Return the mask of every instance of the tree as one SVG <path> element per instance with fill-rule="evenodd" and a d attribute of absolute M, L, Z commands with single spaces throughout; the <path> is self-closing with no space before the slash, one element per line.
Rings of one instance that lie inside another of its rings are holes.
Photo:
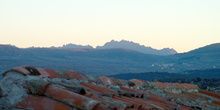
<path fill-rule="evenodd" d="M 197 82 L 200 82 L 201 80 L 200 76 L 199 78 L 198 76 L 196 79 Z"/>

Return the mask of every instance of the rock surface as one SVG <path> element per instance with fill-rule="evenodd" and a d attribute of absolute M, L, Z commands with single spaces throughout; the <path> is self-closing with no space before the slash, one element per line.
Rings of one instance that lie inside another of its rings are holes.
<path fill-rule="evenodd" d="M 17 67 L 3 73 L 2 78 L 0 82 L 0 109 L 17 110 L 63 110 L 71 110 L 75 109 L 84 110 L 143 110 L 155 109 L 166 110 L 182 110 L 205 109 L 211 110 L 212 109 L 220 109 L 220 94 L 214 93 L 208 91 L 200 90 L 197 85 L 189 84 L 170 83 L 150 82 L 142 80 L 134 79 L 128 81 L 124 80 L 106 77 L 99 77 L 87 76 L 81 73 L 75 71 L 71 71 L 57 72 L 49 69 L 45 69 L 30 67 Z"/>

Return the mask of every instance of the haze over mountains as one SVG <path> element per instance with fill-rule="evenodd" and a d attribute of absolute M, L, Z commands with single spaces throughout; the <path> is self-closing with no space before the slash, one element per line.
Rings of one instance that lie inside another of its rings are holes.
<path fill-rule="evenodd" d="M 146 54 L 132 50 L 116 48 L 118 49 L 99 49 L 67 48 L 28 48 L 24 49 L 18 48 L 14 46 L 8 45 L 0 45 L 0 70 L 4 71 L 13 67 L 20 66 L 31 65 L 35 67 L 48 68 L 56 70 L 65 70 L 72 69 L 86 74 L 90 74 L 98 76 L 105 75 L 124 73 L 130 73 L 153 72 L 181 72 L 191 70 L 216 69 L 220 69 L 220 43 L 218 43 L 196 49 L 189 52 L 185 53 L 170 55 L 160 55 Z"/>
<path fill-rule="evenodd" d="M 160 50 L 154 49 L 151 47 L 147 47 L 143 45 L 141 45 L 137 43 L 131 42 L 133 41 L 128 41 L 124 40 L 118 41 L 113 40 L 109 42 L 107 42 L 102 46 L 98 46 L 94 49 L 120 49 L 118 48 L 132 50 L 147 54 L 162 55 L 172 55 L 177 53 L 174 49 L 166 48 Z M 59 48 L 64 48 L 62 49 L 71 48 L 84 48 L 93 49 L 93 47 L 89 45 L 85 46 L 73 44 L 66 44 L 68 45 L 64 45 L 61 47 L 56 47 Z M 52 48 L 57 48 L 55 47 L 54 47 Z"/>
<path fill-rule="evenodd" d="M 57 48 L 64 49 L 77 48 L 79 49 L 84 48 L 89 49 L 93 49 L 93 47 L 89 45 L 85 46 L 81 45 L 78 45 L 70 43 L 70 44 L 63 45 L 62 47 L 56 47 L 52 46 L 51 48 Z"/>
<path fill-rule="evenodd" d="M 115 41 L 113 40 L 109 42 L 108 42 L 103 46 L 97 46 L 96 49 L 106 49 L 121 48 L 126 49 L 133 50 L 147 54 L 162 55 L 172 55 L 177 53 L 174 49 L 166 48 L 160 50 L 154 49 L 150 47 L 147 47 L 143 45 L 141 45 L 137 43 L 135 43 L 131 41 L 122 40 L 118 42 L 119 41 Z"/>

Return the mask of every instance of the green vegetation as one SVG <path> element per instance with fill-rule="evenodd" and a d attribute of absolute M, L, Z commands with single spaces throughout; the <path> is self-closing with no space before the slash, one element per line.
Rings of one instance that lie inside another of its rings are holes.
<path fill-rule="evenodd" d="M 154 72 L 136 73 L 132 73 L 113 75 L 112 75 L 108 77 L 113 77 L 115 78 L 128 80 L 133 79 L 139 79 L 151 81 L 167 82 L 174 83 L 192 83 L 198 85 L 200 89 L 207 90 L 220 93 L 220 69 L 210 69 L 206 70 L 200 70 L 186 71 L 185 74 L 176 73 L 158 72 Z"/>
<path fill-rule="evenodd" d="M 191 78 L 193 79 L 185 78 L 177 78 L 161 79 L 157 81 L 162 82 L 177 83 L 190 83 L 198 85 L 200 89 L 206 90 L 218 93 L 220 93 L 220 79 L 213 78 L 209 79 L 202 79 L 199 77 L 195 78 Z"/>
<path fill-rule="evenodd" d="M 176 73 L 160 72 L 153 72 L 137 73 L 127 73 L 114 75 L 110 75 L 109 77 L 113 77 L 115 78 L 128 80 L 131 79 L 139 79 L 151 81 L 155 79 L 159 80 L 160 79 L 169 79 L 182 78 L 191 79 L 199 77 L 202 79 L 211 79 L 215 78 L 216 79 L 220 79 L 220 69 L 209 69 L 207 70 L 201 70 L 187 71 L 183 73 Z"/>

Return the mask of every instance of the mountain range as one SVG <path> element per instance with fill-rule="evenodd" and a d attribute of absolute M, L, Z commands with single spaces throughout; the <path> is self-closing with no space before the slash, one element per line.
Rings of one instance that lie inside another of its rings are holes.
<path fill-rule="evenodd" d="M 102 46 L 98 46 L 95 48 L 93 48 L 93 47 L 89 45 L 85 46 L 73 44 L 70 43 L 70 44 L 63 45 L 62 47 L 54 47 L 54 46 L 51 48 L 58 48 L 65 49 L 70 48 L 68 49 L 73 48 L 78 48 L 83 49 L 81 48 L 86 49 L 84 48 L 91 49 L 120 49 L 118 48 L 132 50 L 143 53 L 147 54 L 162 55 L 172 55 L 177 53 L 176 50 L 168 48 L 164 48 L 160 50 L 154 49 L 151 47 L 147 47 L 143 45 L 141 45 L 137 43 L 131 42 L 133 41 L 128 41 L 124 40 L 118 41 L 113 40 L 109 42 L 107 42 Z"/>
<path fill-rule="evenodd" d="M 97 46 L 96 49 L 106 49 L 121 48 L 126 49 L 133 50 L 147 54 L 162 55 L 172 55 L 177 53 L 174 49 L 166 48 L 160 50 L 154 49 L 150 47 L 147 47 L 143 45 L 141 45 L 137 43 L 135 43 L 131 41 L 122 40 L 118 42 L 119 41 L 115 41 L 113 40 L 111 41 L 106 43 L 102 46 Z"/>
<path fill-rule="evenodd" d="M 82 48 L 93 49 L 93 47 L 89 45 L 85 46 L 81 45 L 78 45 L 70 43 L 70 44 L 63 45 L 62 47 L 57 47 L 53 46 L 50 48 L 56 48 L 65 49 L 76 48 L 81 49 Z"/>
<path fill-rule="evenodd" d="M 50 68 L 56 70 L 65 70 L 72 69 L 86 74 L 90 74 L 95 76 L 108 75 L 112 75 L 122 73 L 132 73 L 155 72 L 182 72 L 190 70 L 215 69 L 220 69 L 220 43 L 216 43 L 218 44 L 213 44 L 190 51 L 190 52 L 171 55 L 159 55 L 147 54 L 137 51 L 119 48 L 107 49 L 82 48 L 19 48 L 14 46 L 8 45 L 0 45 L 0 71 L 4 71 L 16 66 L 25 66 L 30 65 L 35 67 L 46 68 Z"/>

